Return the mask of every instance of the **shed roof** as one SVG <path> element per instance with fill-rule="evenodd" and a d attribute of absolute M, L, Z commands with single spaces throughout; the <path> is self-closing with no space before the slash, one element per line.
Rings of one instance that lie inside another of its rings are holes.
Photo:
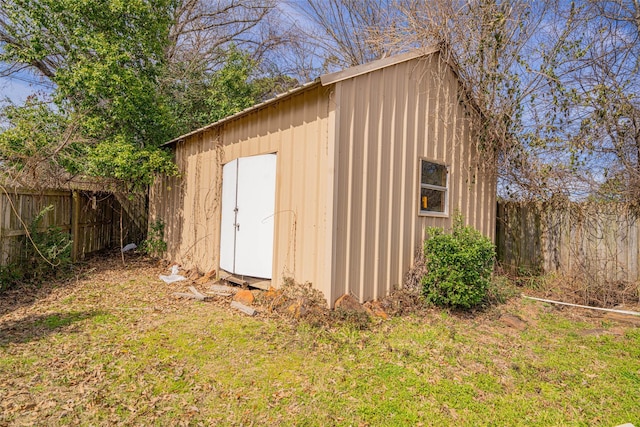
<path fill-rule="evenodd" d="M 320 76 L 321 83 L 324 86 L 371 72 L 407 61 L 420 57 L 431 55 L 439 50 L 439 48 L 435 46 L 430 47 L 425 49 L 415 50 L 409 52 L 388 57 L 373 61 L 369 63 L 352 67 L 336 72 Z"/>
<path fill-rule="evenodd" d="M 417 58 L 434 54 L 440 50 L 437 46 L 431 46 L 427 48 L 412 50 L 412 51 L 376 60 L 369 63 L 348 68 L 337 72 L 325 74 L 314 80 L 245 109 L 205 126 L 175 138 L 161 145 L 167 146 L 183 140 L 188 137 L 213 128 L 219 125 L 245 115 L 303 91 L 319 85 L 326 86 L 384 68 Z"/>
<path fill-rule="evenodd" d="M 290 90 L 260 103 L 244 109 L 236 113 L 221 119 L 215 122 L 175 138 L 161 145 L 166 146 L 178 142 L 188 137 L 206 130 L 213 128 L 238 117 L 242 116 L 276 102 L 284 98 L 287 98 L 297 93 L 321 84 L 320 82 L 320 78 L 317 79 Z"/>

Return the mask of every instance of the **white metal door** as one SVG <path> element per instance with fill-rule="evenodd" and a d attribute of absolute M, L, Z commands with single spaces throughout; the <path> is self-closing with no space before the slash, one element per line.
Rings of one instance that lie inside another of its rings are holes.
<path fill-rule="evenodd" d="M 237 172 L 238 160 L 227 163 L 223 166 L 222 189 L 221 204 L 222 208 L 221 212 L 220 263 L 220 268 L 229 272 L 234 272 L 235 249 L 236 211 L 237 185 Z"/>
<path fill-rule="evenodd" d="M 276 171 L 276 154 L 264 155 L 240 158 L 223 166 L 222 214 L 221 227 L 220 265 L 222 269 L 235 274 L 270 279 L 272 274 L 275 193 Z"/>

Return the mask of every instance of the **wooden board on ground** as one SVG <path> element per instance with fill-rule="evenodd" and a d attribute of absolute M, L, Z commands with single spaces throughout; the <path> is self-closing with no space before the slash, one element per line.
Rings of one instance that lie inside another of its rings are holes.
<path fill-rule="evenodd" d="M 220 270 L 220 277 L 225 281 L 241 286 L 247 286 L 260 289 L 267 290 L 271 287 L 272 283 L 271 279 L 264 279 L 245 276 L 237 276 L 230 273 L 224 270 Z"/>
<path fill-rule="evenodd" d="M 207 293 L 219 296 L 230 296 L 234 295 L 237 291 L 237 288 L 229 286 L 215 284 L 210 287 L 210 291 L 208 292 Z"/>
<path fill-rule="evenodd" d="M 190 285 L 188 289 L 192 292 L 191 293 L 187 293 L 177 292 L 172 295 L 185 298 L 195 299 L 201 301 L 206 301 L 210 299 L 211 297 L 205 295 L 199 292 L 195 287 L 191 286 Z"/>

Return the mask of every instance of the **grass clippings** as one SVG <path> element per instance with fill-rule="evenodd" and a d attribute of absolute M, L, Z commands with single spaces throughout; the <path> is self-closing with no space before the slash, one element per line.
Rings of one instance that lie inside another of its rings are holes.
<path fill-rule="evenodd" d="M 0 425 L 471 425 L 615 425 L 632 422 L 640 426 L 640 328 L 608 321 L 598 315 L 517 299 L 469 316 L 425 308 L 384 321 L 376 321 L 363 328 L 348 321 L 328 322 L 290 321 L 260 308 L 255 318 L 232 311 L 228 298 L 214 297 L 207 303 L 171 297 L 191 283 L 168 285 L 158 279 L 167 267 L 141 259 L 129 259 L 125 269 L 116 256 L 92 262 L 93 270 L 70 281 L 44 284 L 41 288 L 15 289 L 0 296 Z M 508 313 L 524 320 L 527 327 L 517 331 L 499 320 Z"/>

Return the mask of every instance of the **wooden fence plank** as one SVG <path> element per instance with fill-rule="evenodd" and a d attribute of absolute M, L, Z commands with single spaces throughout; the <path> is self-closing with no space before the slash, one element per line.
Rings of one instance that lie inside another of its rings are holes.
<path fill-rule="evenodd" d="M 37 214 L 46 206 L 53 205 L 53 209 L 42 220 L 39 229 L 45 230 L 50 226 L 56 226 L 71 234 L 73 241 L 72 248 L 74 260 L 81 259 L 88 253 L 107 248 L 116 247 L 120 245 L 120 218 L 113 213 L 120 210 L 120 205 L 113 194 L 82 191 L 35 191 L 27 189 L 8 189 L 8 192 L 0 192 L 0 265 L 7 265 L 20 262 L 26 240 L 26 228 L 30 225 Z M 139 197 L 136 203 L 129 206 L 130 216 L 126 211 L 123 220 L 123 229 L 129 242 L 140 243 L 146 236 L 147 211 L 137 213 L 136 209 L 146 209 L 146 199 Z"/>
<path fill-rule="evenodd" d="M 499 202 L 497 209 L 497 223 L 496 242 L 498 259 L 504 267 L 514 272 L 528 271 L 532 273 L 555 272 L 572 275 L 582 274 L 594 281 L 621 281 L 634 282 L 640 280 L 640 270 L 638 266 L 640 233 L 640 227 L 635 211 L 628 206 L 614 203 L 601 204 L 593 203 L 569 203 L 552 205 L 540 203 Z"/>
<path fill-rule="evenodd" d="M 71 227 L 72 249 L 71 255 L 73 262 L 77 261 L 79 256 L 80 240 L 80 229 L 79 225 L 80 219 L 80 199 L 79 192 L 76 190 L 72 192 L 71 203 Z"/>

